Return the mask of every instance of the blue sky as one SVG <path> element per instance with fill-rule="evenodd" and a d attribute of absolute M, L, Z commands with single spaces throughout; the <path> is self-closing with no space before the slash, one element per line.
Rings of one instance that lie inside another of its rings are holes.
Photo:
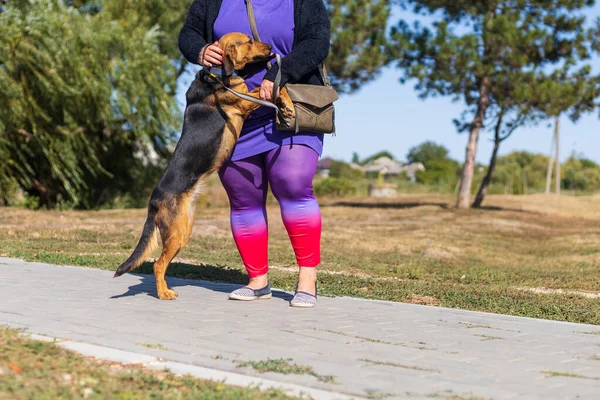
<path fill-rule="evenodd" d="M 449 148 L 451 158 L 463 161 L 468 134 L 458 134 L 452 122 L 454 118 L 459 118 L 464 108 L 460 102 L 455 103 L 449 98 L 432 98 L 421 101 L 413 89 L 414 81 L 401 86 L 398 80 L 400 72 L 391 68 L 384 70 L 378 79 L 366 85 L 359 91 L 351 95 L 343 95 L 336 104 L 337 136 L 326 135 L 323 155 L 350 162 L 353 152 L 357 152 L 362 159 L 381 150 L 388 150 L 400 160 L 404 160 L 409 149 L 427 140 L 432 140 Z M 588 158 L 600 163 L 600 121 L 598 113 L 584 117 L 575 125 L 566 117 L 561 118 L 561 159 L 567 159 L 573 152 L 581 153 Z M 502 144 L 500 153 L 505 154 L 517 150 L 525 150 L 537 153 L 549 154 L 553 129 L 548 123 L 543 123 L 536 127 L 521 128 Z M 484 133 L 480 138 L 476 161 L 487 164 L 492 148 L 491 133 Z M 181 105 L 184 100 L 185 87 L 191 82 L 188 76 L 180 81 L 183 88 L 177 96 Z M 600 5 L 596 5 L 588 18 L 593 19 L 600 15 Z M 404 13 L 395 13 L 394 18 L 402 17 L 413 20 L 413 15 Z M 593 68 L 600 73 L 600 59 L 595 59 Z"/>

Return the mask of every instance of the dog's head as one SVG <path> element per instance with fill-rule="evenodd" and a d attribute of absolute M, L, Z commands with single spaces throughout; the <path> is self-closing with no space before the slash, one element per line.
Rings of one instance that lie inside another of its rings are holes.
<path fill-rule="evenodd" d="M 236 70 L 242 70 L 248 63 L 265 62 L 272 58 L 271 45 L 256 41 L 247 35 L 240 33 L 230 33 L 223 36 L 219 41 L 218 47 L 224 51 L 222 65 L 224 71 L 227 75 L 231 75 Z"/>

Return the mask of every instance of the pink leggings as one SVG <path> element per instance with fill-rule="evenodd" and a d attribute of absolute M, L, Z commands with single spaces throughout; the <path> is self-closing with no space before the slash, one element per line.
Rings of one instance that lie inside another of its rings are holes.
<path fill-rule="evenodd" d="M 219 176 L 229 198 L 231 210 L 231 225 L 234 239 L 250 278 L 261 276 L 268 272 L 268 232 L 266 208 L 266 201 L 269 183 L 273 193 L 280 205 L 283 222 L 289 236 L 299 267 L 316 267 L 320 262 L 321 217 L 319 207 L 313 192 L 312 183 L 316 170 L 318 154 L 308 146 L 296 145 L 282 146 L 271 151 L 236 161 L 226 162 L 219 171 Z"/>

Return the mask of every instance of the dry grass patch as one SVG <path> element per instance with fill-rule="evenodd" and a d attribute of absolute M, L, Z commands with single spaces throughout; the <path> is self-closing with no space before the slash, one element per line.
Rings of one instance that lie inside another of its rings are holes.
<path fill-rule="evenodd" d="M 413 295 L 413 296 L 409 298 L 404 300 L 404 302 L 412 304 L 431 306 L 440 306 L 441 304 L 441 299 L 431 296 L 427 296 Z"/>

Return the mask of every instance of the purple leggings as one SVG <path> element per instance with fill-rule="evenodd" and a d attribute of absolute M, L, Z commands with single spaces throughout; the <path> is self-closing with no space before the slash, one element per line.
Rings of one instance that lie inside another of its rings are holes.
<path fill-rule="evenodd" d="M 318 155 L 311 147 L 296 144 L 292 146 L 284 145 L 273 150 L 237 161 L 226 162 L 219 171 L 219 176 L 229 198 L 231 210 L 231 225 L 234 239 L 250 278 L 265 275 L 268 271 L 268 236 L 266 202 L 269 183 L 273 193 L 280 205 L 283 222 L 290 238 L 298 264 L 303 267 L 316 267 L 320 262 L 321 219 L 319 206 L 313 192 L 312 183 L 316 170 Z"/>

